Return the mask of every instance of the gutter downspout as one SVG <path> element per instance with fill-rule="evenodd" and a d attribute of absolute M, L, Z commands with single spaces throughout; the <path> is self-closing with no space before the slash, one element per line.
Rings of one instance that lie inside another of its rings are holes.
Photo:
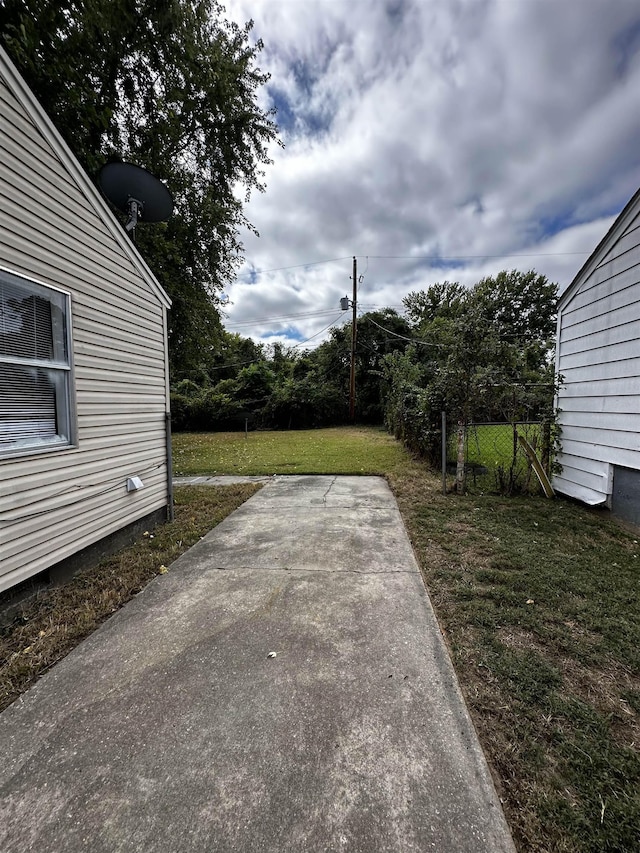
<path fill-rule="evenodd" d="M 172 446 L 171 439 L 172 435 L 171 428 L 171 412 L 166 410 L 165 417 L 166 441 L 167 473 L 167 497 L 168 501 L 167 508 L 167 521 L 173 521 L 175 516 L 174 511 L 173 477 L 172 468 Z"/>
<path fill-rule="evenodd" d="M 167 479 L 167 521 L 173 521 L 175 516 L 174 509 L 173 472 L 172 457 L 170 395 L 169 368 L 168 355 L 168 338 L 167 309 L 163 306 L 163 324 L 165 367 L 165 427 L 166 449 Z"/>

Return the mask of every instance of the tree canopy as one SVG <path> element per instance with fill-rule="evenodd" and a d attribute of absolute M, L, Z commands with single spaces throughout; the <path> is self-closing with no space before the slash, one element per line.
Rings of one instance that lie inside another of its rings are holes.
<path fill-rule="evenodd" d="M 240 228 L 251 227 L 243 212 L 243 202 L 253 190 L 264 191 L 264 166 L 269 163 L 269 146 L 278 138 L 272 112 L 259 107 L 259 91 L 269 78 L 256 66 L 262 43 L 250 44 L 251 21 L 241 27 L 224 19 L 224 8 L 214 0 L 0 0 L 0 40 L 82 165 L 93 176 L 106 161 L 128 160 L 145 167 L 164 180 L 175 198 L 175 214 L 167 224 L 137 228 L 137 246 L 174 302 L 170 318 L 170 354 L 173 371 L 179 376 L 199 368 L 221 335 L 216 300 L 241 260 Z"/>
<path fill-rule="evenodd" d="M 418 451 L 435 459 L 440 450 L 440 413 L 445 410 L 450 426 L 473 421 L 495 421 L 513 423 L 524 420 L 551 421 L 556 383 L 553 360 L 557 286 L 538 273 L 513 270 L 482 279 L 471 289 L 449 282 L 437 283 L 427 290 L 409 294 L 404 301 L 415 341 L 402 353 L 385 359 L 385 369 L 389 391 L 386 402 L 386 420 L 388 427 Z"/>

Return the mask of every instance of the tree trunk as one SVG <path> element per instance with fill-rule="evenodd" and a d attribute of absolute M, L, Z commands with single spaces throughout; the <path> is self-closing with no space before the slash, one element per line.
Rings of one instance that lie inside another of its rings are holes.
<path fill-rule="evenodd" d="M 466 476 L 465 458 L 466 444 L 466 424 L 459 420 L 457 434 L 457 458 L 456 481 L 456 492 L 459 494 L 465 494 Z"/>

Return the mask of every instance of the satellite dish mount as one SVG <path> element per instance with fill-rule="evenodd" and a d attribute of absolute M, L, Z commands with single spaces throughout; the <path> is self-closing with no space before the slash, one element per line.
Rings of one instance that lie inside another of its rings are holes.
<path fill-rule="evenodd" d="M 128 200 L 128 214 L 129 218 L 125 226 L 125 228 L 128 232 L 134 230 L 137 224 L 139 218 L 143 218 L 144 204 L 140 201 L 131 197 Z"/>
<path fill-rule="evenodd" d="M 124 227 L 129 232 L 135 231 L 139 219 L 148 222 L 158 222 L 167 220 L 173 212 L 173 199 L 167 187 L 149 171 L 132 163 L 116 162 L 103 165 L 98 175 L 98 183 L 104 195 L 117 208 L 129 217 Z"/>

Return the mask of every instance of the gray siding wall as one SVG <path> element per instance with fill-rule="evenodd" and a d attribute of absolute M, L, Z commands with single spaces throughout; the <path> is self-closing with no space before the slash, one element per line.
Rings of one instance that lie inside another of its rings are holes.
<path fill-rule="evenodd" d="M 599 259 L 587 272 L 561 307 L 558 328 L 557 369 L 565 378 L 558 399 L 562 432 L 562 474 L 554 479 L 554 485 L 559 491 L 592 504 L 610 503 L 615 465 L 640 470 L 640 210 L 630 211 L 617 234 L 614 224 L 609 242 L 604 245 Z"/>
<path fill-rule="evenodd" d="M 168 503 L 165 437 L 165 411 L 169 409 L 164 319 L 165 305 L 140 264 L 125 251 L 84 186 L 70 173 L 47 129 L 40 126 L 10 89 L 0 66 L 0 265 L 9 270 L 68 291 L 71 297 L 74 402 L 76 415 L 76 447 L 0 459 L 0 591 L 52 565 Z M 143 490 L 126 494 L 126 480 L 135 474 L 145 482 Z"/>

